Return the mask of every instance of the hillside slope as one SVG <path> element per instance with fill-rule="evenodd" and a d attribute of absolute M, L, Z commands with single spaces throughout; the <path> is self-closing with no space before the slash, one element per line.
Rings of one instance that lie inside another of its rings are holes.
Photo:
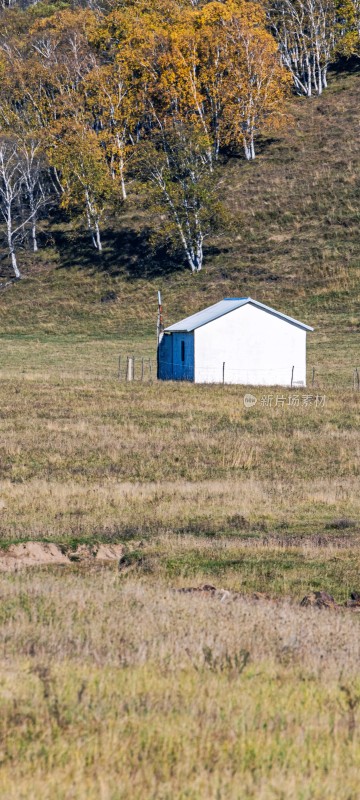
<path fill-rule="evenodd" d="M 360 82 L 358 73 L 332 74 L 329 90 L 320 98 L 294 99 L 291 104 L 293 122 L 289 130 L 273 140 L 260 143 L 255 163 L 233 158 L 222 167 L 219 183 L 219 194 L 225 200 L 232 218 L 232 227 L 208 242 L 205 269 L 194 277 L 187 268 L 164 250 L 152 250 L 149 243 L 149 221 L 145 211 L 136 205 L 136 198 L 131 198 L 116 231 L 105 230 L 105 252 L 101 259 L 90 249 L 88 239 L 66 221 L 44 226 L 43 239 L 51 243 L 34 258 L 24 252 L 21 259 L 26 279 L 0 293 L 1 335 L 114 337 L 133 338 L 153 335 L 156 318 L 156 289 L 163 289 L 166 323 L 228 295 L 251 295 L 315 325 L 324 335 L 336 330 L 347 337 L 347 348 L 356 350 L 360 328 L 359 314 L 360 212 L 360 149 L 359 126 Z M 1 262 L 4 281 L 6 275 L 6 261 L 4 257 Z"/>

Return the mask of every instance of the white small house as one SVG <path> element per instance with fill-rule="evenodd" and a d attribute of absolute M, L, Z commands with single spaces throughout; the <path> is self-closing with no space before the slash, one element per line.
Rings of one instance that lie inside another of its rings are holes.
<path fill-rule="evenodd" d="M 198 383 L 226 383 L 254 385 L 306 386 L 306 334 L 313 328 L 249 297 L 237 298 L 227 298 L 166 328 L 159 343 L 158 354 L 158 378 L 165 380 L 186 380 Z"/>

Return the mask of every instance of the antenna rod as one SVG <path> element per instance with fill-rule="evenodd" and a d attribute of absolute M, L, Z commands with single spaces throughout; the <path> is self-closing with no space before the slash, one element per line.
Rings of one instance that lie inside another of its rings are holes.
<path fill-rule="evenodd" d="M 163 313 L 162 304 L 161 293 L 162 292 L 158 291 L 158 310 L 157 331 L 157 341 L 159 345 L 159 343 L 162 337 L 161 336 L 162 333 L 164 328 L 163 321 Z"/>

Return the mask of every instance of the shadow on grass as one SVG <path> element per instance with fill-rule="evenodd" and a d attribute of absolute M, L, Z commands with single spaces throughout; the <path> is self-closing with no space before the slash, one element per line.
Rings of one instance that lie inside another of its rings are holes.
<path fill-rule="evenodd" d="M 355 74 L 360 72 L 360 58 L 354 55 L 350 57 L 344 56 L 338 59 L 335 63 L 331 64 L 329 68 L 329 72 L 333 75 L 341 75 L 345 73 L 350 74 Z"/>
<path fill-rule="evenodd" d="M 105 273 L 113 277 L 121 276 L 130 280 L 143 279 L 150 280 L 160 277 L 167 277 L 175 273 L 188 272 L 189 267 L 181 251 L 173 251 L 166 242 L 154 244 L 151 240 L 151 233 L 150 229 L 136 230 L 132 229 L 114 230 L 109 227 L 102 232 L 103 253 L 98 253 L 93 246 L 90 236 L 87 231 L 57 230 L 54 234 L 54 241 L 60 257 L 59 268 L 66 269 L 78 268 Z M 223 250 L 211 245 L 206 250 L 204 258 L 222 253 Z"/>
<path fill-rule="evenodd" d="M 101 234 L 102 238 L 103 252 L 99 254 L 93 246 L 89 233 L 80 231 L 57 230 L 54 236 L 55 244 L 60 255 L 60 268 L 67 269 L 80 268 L 106 273 L 113 277 L 122 276 L 131 280 L 139 278 L 148 279 L 166 275 L 186 269 L 186 265 L 181 255 L 173 252 L 164 244 L 153 245 L 150 238 L 151 233 L 148 229 L 142 230 L 126 229 L 117 231 L 107 227 Z"/>

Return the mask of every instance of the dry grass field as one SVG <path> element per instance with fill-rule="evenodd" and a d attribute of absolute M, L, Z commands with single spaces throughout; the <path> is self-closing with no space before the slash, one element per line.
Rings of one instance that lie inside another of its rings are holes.
<path fill-rule="evenodd" d="M 314 609 L 299 606 L 302 598 L 313 591 L 326 591 L 342 606 L 360 587 L 360 392 L 353 389 L 353 369 L 360 366 L 359 195 L 358 74 L 335 76 L 324 98 L 294 102 L 294 128 L 276 141 L 263 143 L 258 161 L 249 166 L 234 158 L 222 171 L 235 228 L 209 245 L 207 269 L 195 279 L 178 267 L 164 276 L 144 248 L 135 259 L 143 219 L 128 211 L 115 241 L 108 238 L 103 263 L 95 263 L 75 229 L 52 225 L 53 249 L 26 263 L 27 277 L 0 295 L 0 798 L 6 800 L 333 800 L 358 800 L 360 776 L 360 618 L 357 608 Z M 249 294 L 316 327 L 309 338 L 308 389 L 251 389 L 258 403 L 244 408 L 245 387 L 118 381 L 118 355 L 155 360 L 156 289 L 163 288 L 167 323 L 227 295 Z M 55 543 L 65 556 L 62 565 L 1 570 L 14 545 L 28 542 Z M 123 547 L 122 564 L 75 560 L 80 549 L 102 545 Z M 216 585 L 220 592 L 178 592 L 205 584 Z M 126 251 L 123 227 L 131 223 L 135 231 Z"/>
<path fill-rule="evenodd" d="M 346 613 L 297 608 L 287 601 L 220 600 L 204 596 L 177 594 L 163 580 L 120 580 L 116 570 L 100 569 L 93 571 L 22 573 L 1 580 L 1 747 L 0 796 L 28 800 L 47 799 L 118 800 L 125 798 L 261 799 L 348 800 L 358 796 L 360 750 L 359 617 Z"/>
<path fill-rule="evenodd" d="M 0 418 L 1 468 L 0 498 L 1 542 L 3 554 L 15 543 L 30 541 L 55 542 L 67 554 L 86 544 L 123 544 L 122 568 L 90 562 L 18 569 L 0 574 L 0 796 L 9 800 L 143 800 L 271 800 L 355 800 L 358 794 L 360 745 L 359 618 L 357 609 L 322 610 L 299 607 L 304 594 L 323 589 L 344 604 L 352 591 L 360 591 L 360 414 L 360 392 L 328 386 L 325 405 L 316 405 L 317 388 L 300 391 L 299 406 L 288 403 L 297 393 L 274 387 L 272 407 L 261 404 L 262 390 L 253 390 L 259 402 L 248 410 L 243 403 L 244 388 L 118 382 L 116 378 L 118 342 L 108 340 L 85 344 L 17 342 L 4 351 Z M 231 592 L 179 593 L 179 589 L 206 583 Z"/>

